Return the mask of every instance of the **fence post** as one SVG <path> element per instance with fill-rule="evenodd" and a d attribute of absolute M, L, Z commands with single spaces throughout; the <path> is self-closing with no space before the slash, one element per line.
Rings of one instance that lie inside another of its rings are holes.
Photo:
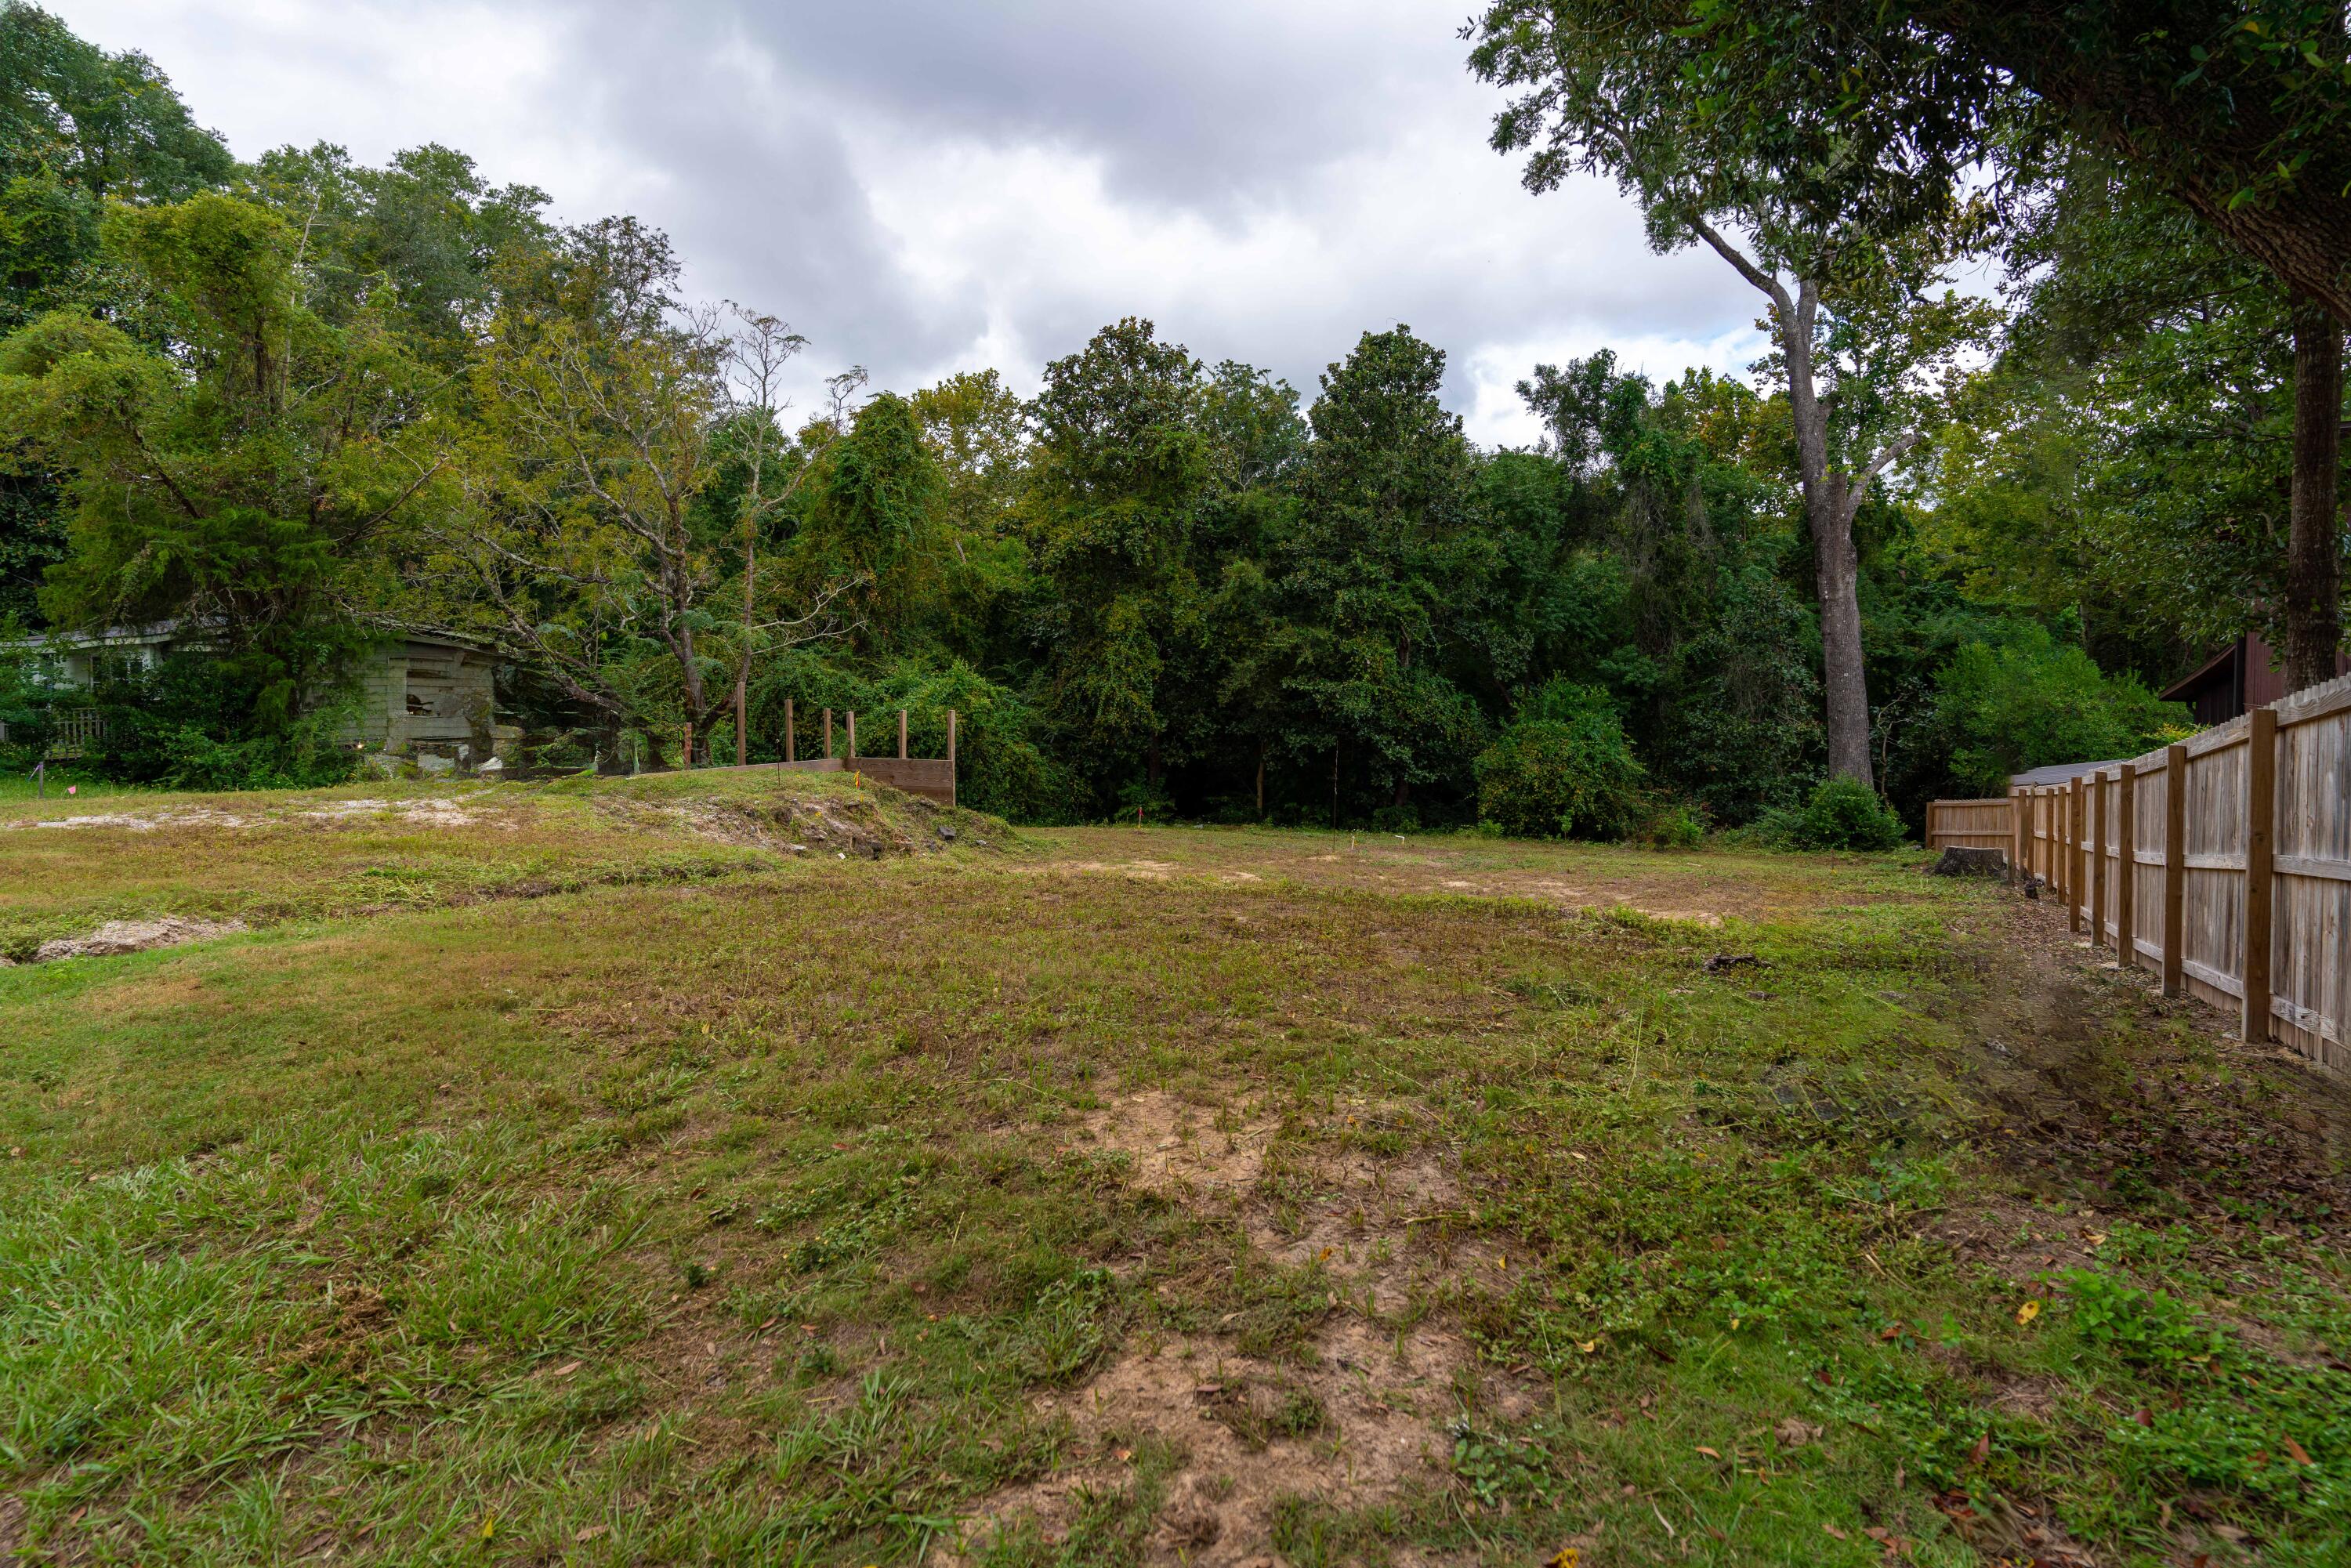
<path fill-rule="evenodd" d="M 853 764 L 858 757 L 854 710 L 846 710 L 846 724 L 847 758 Z"/>
<path fill-rule="evenodd" d="M 682 766 L 684 769 L 691 770 L 694 766 L 694 727 L 690 722 L 684 726 L 684 755 Z"/>
<path fill-rule="evenodd" d="M 2136 873 L 2137 776 L 2135 763 L 2124 762 L 2118 767 L 2116 835 L 2117 853 L 2115 895 L 2117 957 L 2124 967 L 2136 967 L 2137 963 L 2136 942 Z"/>
<path fill-rule="evenodd" d="M 949 770 L 949 807 L 954 809 L 959 800 L 956 772 L 957 719 L 956 711 L 950 707 L 946 712 L 947 727 L 946 758 Z"/>
<path fill-rule="evenodd" d="M 2084 908 L 2083 869 L 2085 829 L 2087 800 L 2083 776 L 2076 774 L 2068 783 L 2066 811 L 2068 841 L 2065 852 L 2069 933 L 2078 933 L 2081 929 Z"/>
<path fill-rule="evenodd" d="M 2026 864 L 2026 855 L 2029 842 L 2029 824 L 2025 816 L 2026 798 L 2022 789 L 2012 785 L 2009 794 L 2011 821 L 2011 847 L 2008 880 L 2013 884 L 2020 884 L 2029 873 Z"/>
<path fill-rule="evenodd" d="M 2089 775 L 2087 867 L 2089 916 L 2093 948 L 2103 946 L 2105 939 L 2105 919 L 2107 901 L 2106 893 L 2105 841 L 2109 830 L 2110 801 L 2103 768 Z"/>
<path fill-rule="evenodd" d="M 832 710 L 827 706 L 823 710 L 824 752 L 824 759 L 833 759 L 834 752 Z"/>
<path fill-rule="evenodd" d="M 2176 743 L 2167 748 L 2165 856 L 2161 969 L 2163 995 L 2178 998 L 2184 990 L 2184 903 L 2186 862 L 2187 748 Z"/>
<path fill-rule="evenodd" d="M 901 708 L 898 712 L 898 757 L 901 760 L 907 758 L 907 710 Z"/>
<path fill-rule="evenodd" d="M 794 706 L 793 698 L 788 696 L 785 703 L 786 759 L 788 763 L 796 761 L 796 744 Z"/>
<path fill-rule="evenodd" d="M 2246 770 L 2246 858 L 2243 930 L 2245 946 L 2241 967 L 2243 988 L 2242 1038 L 2249 1043 L 2270 1040 L 2274 1035 L 2271 1004 L 2271 961 L 2276 713 L 2265 706 L 2251 713 Z"/>

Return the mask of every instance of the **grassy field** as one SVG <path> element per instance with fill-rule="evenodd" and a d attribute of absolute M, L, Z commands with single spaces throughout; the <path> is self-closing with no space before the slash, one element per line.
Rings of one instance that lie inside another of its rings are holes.
<path fill-rule="evenodd" d="M 828 777 L 751 775 L 0 805 L 0 952 L 21 961 L 110 922 L 204 920 L 216 935 L 175 947 L 0 968 L 0 1562 L 745 1562 L 1093 1568 L 1131 1563 L 2339 1563 L 2351 1558 L 2351 1096 L 2077 948 L 2056 911 L 1916 873 L 1918 856 L 1842 860 L 1249 831 L 1020 831 Z"/>

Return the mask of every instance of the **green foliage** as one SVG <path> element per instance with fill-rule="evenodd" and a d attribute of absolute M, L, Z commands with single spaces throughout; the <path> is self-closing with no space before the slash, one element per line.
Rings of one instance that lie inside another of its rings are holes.
<path fill-rule="evenodd" d="M 1557 681 L 1547 685 L 1528 704 L 1528 714 L 1476 759 L 1481 818 L 1515 835 L 1528 837 L 1568 836 L 1607 841 L 1623 837 L 1641 820 L 1640 792 L 1646 776 L 1604 693 Z"/>
<path fill-rule="evenodd" d="M 1899 846 L 1906 834 L 1901 819 L 1870 786 L 1845 776 L 1832 776 L 1819 783 L 1801 809 L 1771 811 L 1760 823 L 1765 837 L 1804 851 L 1881 851 Z"/>
<path fill-rule="evenodd" d="M 2189 733 L 2189 722 L 2183 706 L 2158 701 L 2130 674 L 2107 675 L 2077 646 L 2057 644 L 2043 628 L 2027 622 L 2001 646 L 1976 642 L 1961 647 L 1936 678 L 1934 721 L 1938 747 L 1948 755 L 1951 775 L 1972 795 L 2004 795 L 2011 774 L 2044 764 L 2127 758 Z"/>

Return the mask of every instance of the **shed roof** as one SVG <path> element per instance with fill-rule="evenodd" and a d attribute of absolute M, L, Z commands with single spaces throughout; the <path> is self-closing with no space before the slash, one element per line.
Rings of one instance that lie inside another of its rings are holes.
<path fill-rule="evenodd" d="M 2081 775 L 2116 766 L 2125 759 L 2106 759 L 2048 765 L 2012 774 L 2010 780 L 2012 787 L 2027 787 L 2064 783 Z"/>

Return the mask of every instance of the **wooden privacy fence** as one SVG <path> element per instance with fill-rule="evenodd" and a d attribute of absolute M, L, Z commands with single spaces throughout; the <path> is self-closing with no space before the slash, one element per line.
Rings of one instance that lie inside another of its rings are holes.
<path fill-rule="evenodd" d="M 1936 801 L 1928 808 L 1926 841 L 1929 848 L 1956 847 L 2012 851 L 2011 806 L 2007 797 Z"/>
<path fill-rule="evenodd" d="M 2238 1013 L 2246 1040 L 2282 1040 L 2326 1068 L 2351 1073 L 2351 675 L 2314 686 L 2169 747 L 2053 785 L 2021 787 L 2008 798 L 2007 846 L 2012 869 L 2040 877 L 2065 902 L 2072 928 L 2115 950 L 2121 964 L 2158 969 L 2166 995 L 2189 993 Z M 1972 810 L 1991 802 L 1937 802 Z M 1949 817 L 1975 830 L 1981 817 Z"/>

